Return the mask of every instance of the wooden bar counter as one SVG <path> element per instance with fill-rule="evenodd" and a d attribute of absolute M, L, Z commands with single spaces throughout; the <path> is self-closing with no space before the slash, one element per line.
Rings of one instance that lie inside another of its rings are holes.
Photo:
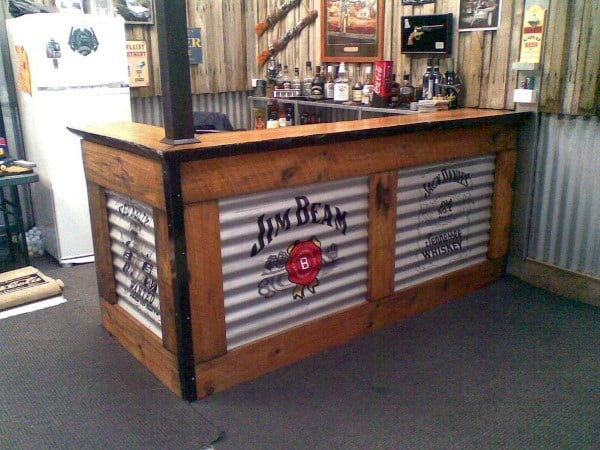
<path fill-rule="evenodd" d="M 463 109 L 451 111 L 252 131 L 239 131 L 199 135 L 199 143 L 174 146 L 162 143 L 164 129 L 136 123 L 120 123 L 71 130 L 83 137 L 82 148 L 92 221 L 103 325 L 119 342 L 176 394 L 188 400 L 201 398 L 471 292 L 502 276 L 507 249 L 519 128 L 530 115 L 508 111 Z"/>

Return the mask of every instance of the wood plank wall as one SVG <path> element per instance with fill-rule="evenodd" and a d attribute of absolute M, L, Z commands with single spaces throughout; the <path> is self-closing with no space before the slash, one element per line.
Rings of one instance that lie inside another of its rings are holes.
<path fill-rule="evenodd" d="M 273 41 L 295 25 L 312 9 L 321 10 L 322 0 L 305 0 L 282 21 L 259 39 L 254 32 L 254 26 L 276 8 L 281 0 L 187 0 L 189 27 L 201 27 L 202 33 L 204 64 L 191 67 L 192 94 L 249 90 L 252 78 L 263 78 L 266 71 L 257 64 L 257 55 Z M 540 91 L 540 111 L 576 115 L 597 115 L 600 110 L 600 26 L 600 2 L 596 0 L 550 0 L 549 5 L 542 71 L 538 76 Z M 500 26 L 497 31 L 454 32 L 453 55 L 457 71 L 462 78 L 465 88 L 461 101 L 462 106 L 501 109 L 514 109 L 513 90 L 518 84 L 519 73 L 511 69 L 512 63 L 518 61 L 524 5 L 524 0 L 502 0 Z M 438 0 L 434 3 L 416 6 L 403 6 L 401 0 L 383 0 L 385 13 L 384 59 L 394 60 L 396 74 L 410 73 L 413 84 L 418 85 L 426 63 L 426 57 L 413 57 L 402 55 L 399 48 L 401 16 L 412 15 L 454 13 L 456 25 L 459 9 L 459 0 Z M 312 60 L 313 66 L 320 62 L 320 16 L 316 22 L 309 26 L 278 55 L 278 60 L 292 69 L 297 66 L 303 71 L 306 60 Z M 151 75 L 151 87 L 132 89 L 132 96 L 139 97 L 161 95 L 155 26 L 126 25 L 128 39 L 147 41 L 150 55 Z M 43 0 L 47 4 L 52 4 L 55 0 Z M 364 64 L 356 70 L 364 71 Z"/>

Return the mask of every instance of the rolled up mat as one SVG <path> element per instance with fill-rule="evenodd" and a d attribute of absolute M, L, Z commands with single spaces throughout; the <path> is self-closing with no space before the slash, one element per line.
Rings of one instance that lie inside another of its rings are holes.
<path fill-rule="evenodd" d="M 61 295 L 65 284 L 59 279 L 55 280 L 45 275 L 35 268 L 31 266 L 27 266 L 13 271 L 5 272 L 0 274 L 0 311 L 17 306 L 44 299 Z"/>

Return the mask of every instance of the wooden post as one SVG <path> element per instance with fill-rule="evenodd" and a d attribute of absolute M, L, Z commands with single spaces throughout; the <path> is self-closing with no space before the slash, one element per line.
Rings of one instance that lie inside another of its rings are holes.
<path fill-rule="evenodd" d="M 164 123 L 165 135 L 163 142 L 171 144 L 183 144 L 197 141 L 194 136 L 193 115 L 191 95 L 187 38 L 186 0 L 156 0 L 156 22 L 158 37 Z"/>

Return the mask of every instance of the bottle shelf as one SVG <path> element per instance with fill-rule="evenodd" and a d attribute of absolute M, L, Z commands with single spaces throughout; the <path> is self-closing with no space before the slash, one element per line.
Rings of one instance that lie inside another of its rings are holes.
<path fill-rule="evenodd" d="M 277 97 L 279 98 L 249 96 L 250 109 L 254 108 L 256 103 L 262 104 L 266 104 L 270 101 L 276 100 L 279 103 L 290 104 L 294 105 L 295 111 L 295 124 L 300 125 L 300 109 L 303 107 L 311 107 L 319 109 L 341 110 L 352 111 L 356 113 L 356 120 L 362 119 L 363 113 L 378 113 L 382 115 L 396 114 L 401 115 L 417 114 L 418 112 L 413 110 L 398 108 L 384 108 L 364 105 L 354 102 L 338 103 L 327 100 L 313 100 L 298 98 L 293 98 Z"/>

